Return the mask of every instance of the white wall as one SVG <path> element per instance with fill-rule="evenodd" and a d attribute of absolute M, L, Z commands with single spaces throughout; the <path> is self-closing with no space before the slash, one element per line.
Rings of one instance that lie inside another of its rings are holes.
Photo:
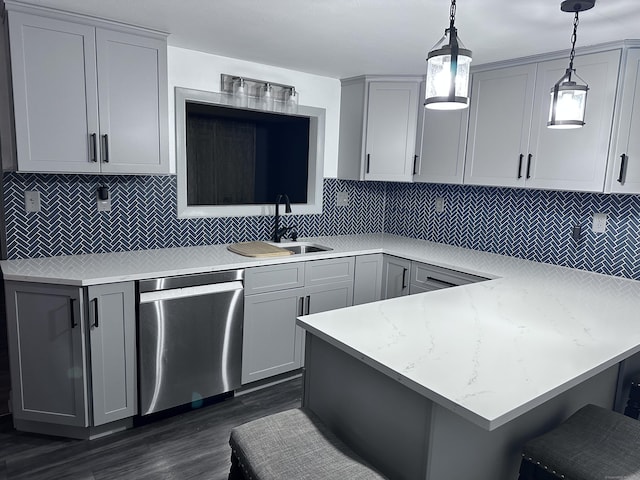
<path fill-rule="evenodd" d="M 335 178 L 337 173 L 339 114 L 341 85 L 340 80 L 276 67 L 169 46 L 168 51 L 169 117 L 169 140 L 171 172 L 175 174 L 175 112 L 174 87 L 179 87 L 220 92 L 220 77 L 222 73 L 270 81 L 276 83 L 293 85 L 299 93 L 299 104 L 326 109 L 324 176 Z"/>

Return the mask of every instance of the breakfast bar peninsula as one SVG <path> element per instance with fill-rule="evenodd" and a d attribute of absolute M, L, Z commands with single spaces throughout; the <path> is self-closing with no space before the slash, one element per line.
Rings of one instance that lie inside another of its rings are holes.
<path fill-rule="evenodd" d="M 494 279 L 479 283 L 376 302 L 298 318 L 298 325 L 306 330 L 304 404 L 320 416 L 327 425 L 389 478 L 432 480 L 517 480 L 521 445 L 556 426 L 583 405 L 591 403 L 608 408 L 620 407 L 624 382 L 640 348 L 640 282 L 514 259 L 506 259 L 494 270 L 488 261 L 485 271 L 472 271 Z"/>

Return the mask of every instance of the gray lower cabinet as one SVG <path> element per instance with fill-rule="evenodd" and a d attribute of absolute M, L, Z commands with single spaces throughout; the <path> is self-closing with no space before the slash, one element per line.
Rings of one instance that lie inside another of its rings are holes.
<path fill-rule="evenodd" d="M 40 423 L 79 427 L 95 427 L 136 414 L 135 389 L 135 315 L 133 282 L 95 286 L 87 288 L 19 282 L 6 282 L 7 312 L 11 374 L 13 416 L 17 427 L 19 422 L 28 422 L 30 431 L 38 431 L 34 424 Z M 41 430 L 45 433 L 55 433 L 55 430 Z"/>
<path fill-rule="evenodd" d="M 382 282 L 382 297 L 386 299 L 409 295 L 409 289 L 411 265 L 411 261 L 401 258 L 389 255 L 384 255 L 383 259 Z"/>
<path fill-rule="evenodd" d="M 101 425 L 137 414 L 136 347 L 135 299 L 133 282 L 100 285 L 88 287 L 90 355 L 91 373 L 91 393 L 93 412 L 93 426 Z"/>
<path fill-rule="evenodd" d="M 296 325 L 296 317 L 353 305 L 354 257 L 341 258 L 250 268 L 245 271 L 245 312 L 243 334 L 242 385 L 298 369 L 303 366 L 304 352 L 304 331 Z"/>
<path fill-rule="evenodd" d="M 244 308 L 245 314 L 243 332 L 242 384 L 244 384 L 300 368 L 302 364 L 302 349 L 303 333 L 301 329 L 295 325 L 296 316 L 301 315 L 305 292 L 304 287 L 280 291 L 246 296 Z"/>
<path fill-rule="evenodd" d="M 486 278 L 441 267 L 413 261 L 411 264 L 411 277 L 409 289 L 411 295 L 426 292 L 487 280 Z"/>
<path fill-rule="evenodd" d="M 357 256 L 355 260 L 355 270 L 353 304 L 357 305 L 380 300 L 382 297 L 382 282 L 383 260 L 383 254 L 371 254 L 365 255 Z"/>

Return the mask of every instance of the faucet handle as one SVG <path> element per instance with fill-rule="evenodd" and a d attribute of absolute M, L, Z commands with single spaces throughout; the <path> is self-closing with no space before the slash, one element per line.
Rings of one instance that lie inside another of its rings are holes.
<path fill-rule="evenodd" d="M 278 241 L 282 238 L 286 238 L 287 236 L 295 242 L 298 237 L 298 236 L 295 225 L 291 226 L 285 226 L 280 228 L 277 233 L 276 238 L 279 239 L 275 241 Z"/>

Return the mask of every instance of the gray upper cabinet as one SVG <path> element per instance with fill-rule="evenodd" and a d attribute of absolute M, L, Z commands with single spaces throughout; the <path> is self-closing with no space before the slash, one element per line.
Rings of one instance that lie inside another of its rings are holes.
<path fill-rule="evenodd" d="M 33 14 L 24 12 L 25 8 L 8 2 L 11 61 L 18 170 L 25 172 L 114 173 L 168 173 L 166 37 L 139 29 L 127 34 L 122 27 L 95 26 L 74 15 L 71 22 L 58 13 L 55 18 Z"/>
<path fill-rule="evenodd" d="M 627 193 L 640 194 L 640 137 L 638 133 L 640 129 L 640 48 L 628 49 L 619 105 L 619 112 L 617 116 L 617 131 L 612 144 L 609 163 L 610 167 L 608 175 L 607 191 L 615 193 Z"/>
<path fill-rule="evenodd" d="M 473 74 L 472 83 L 466 165 L 464 179 L 465 184 L 505 186 L 509 187 L 524 186 L 524 176 L 522 168 L 526 162 L 526 158 L 531 121 L 536 65 L 525 65 L 481 72 Z"/>
<path fill-rule="evenodd" d="M 338 178 L 357 180 L 401 181 L 408 182 L 412 180 L 414 165 L 416 130 L 419 101 L 418 100 L 420 77 L 358 77 L 342 81 L 338 170 Z"/>
<path fill-rule="evenodd" d="M 40 431 L 34 424 L 43 423 L 85 428 L 97 426 L 136 415 L 135 316 L 134 283 L 130 282 L 89 287 L 85 290 L 79 287 L 12 282 L 6 282 L 8 339 L 11 369 L 12 401 L 15 422 L 31 422 L 26 428 L 23 424 L 20 428 L 29 431 Z M 51 433 L 56 431 L 42 430 Z"/>
<path fill-rule="evenodd" d="M 567 130 L 551 129 L 546 126 L 548 119 L 552 87 L 565 72 L 567 65 L 567 58 L 539 63 L 537 69 L 535 99 L 528 154 L 531 153 L 530 178 L 524 179 L 527 187 L 561 190 L 603 192 L 604 186 L 619 71 L 621 50 L 613 50 L 599 53 L 577 56 L 574 62 L 577 72 L 589 86 L 585 120 L 586 124 L 581 128 Z"/>
<path fill-rule="evenodd" d="M 97 28 L 96 39 L 98 70 L 98 87 L 100 122 L 102 171 L 106 173 L 168 173 L 168 147 L 164 143 L 167 137 L 166 106 L 167 97 L 166 64 L 166 41 Z"/>
<path fill-rule="evenodd" d="M 567 58 L 479 72 L 473 75 L 464 183 L 469 184 L 599 192 L 603 192 L 619 68 L 620 49 L 577 56 L 575 62 L 578 73 L 590 85 L 585 123 L 583 128 L 568 130 L 547 128 L 551 88 L 566 70 Z"/>
<path fill-rule="evenodd" d="M 413 182 L 455 184 L 463 184 L 469 109 L 453 110 L 432 110 L 421 107 L 418 113 L 418 126 L 416 138 L 416 155 L 413 178 Z M 420 90 L 424 91 L 424 81 Z"/>

